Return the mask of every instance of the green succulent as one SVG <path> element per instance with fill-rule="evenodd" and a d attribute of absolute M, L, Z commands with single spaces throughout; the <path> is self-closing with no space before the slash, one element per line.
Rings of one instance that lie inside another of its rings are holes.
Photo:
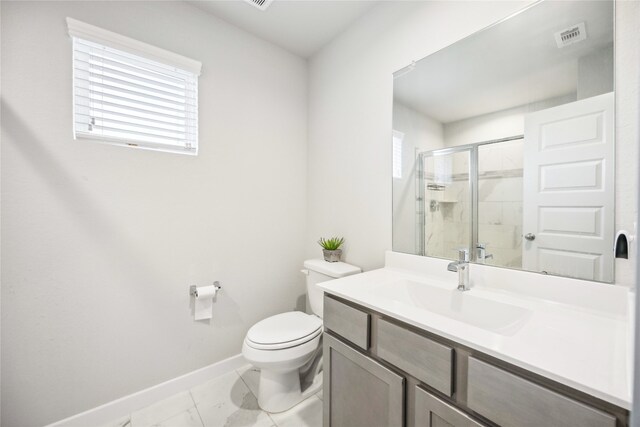
<path fill-rule="evenodd" d="M 327 250 L 336 250 L 340 248 L 340 247 L 344 242 L 344 238 L 333 237 L 328 239 L 321 238 L 318 240 L 318 244 L 322 247 Z"/>

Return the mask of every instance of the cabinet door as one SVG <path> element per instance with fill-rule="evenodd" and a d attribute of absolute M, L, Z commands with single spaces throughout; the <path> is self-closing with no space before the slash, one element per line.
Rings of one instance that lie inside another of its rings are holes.
<path fill-rule="evenodd" d="M 460 410 L 446 402 L 438 398 L 419 387 L 416 387 L 415 400 L 415 427 L 484 427 L 484 424 L 476 421 Z"/>
<path fill-rule="evenodd" d="M 325 333 L 324 338 L 323 368 L 324 372 L 323 380 L 324 408 L 323 419 L 324 427 L 401 427 L 403 423 L 404 389 L 404 378 L 335 338 Z"/>

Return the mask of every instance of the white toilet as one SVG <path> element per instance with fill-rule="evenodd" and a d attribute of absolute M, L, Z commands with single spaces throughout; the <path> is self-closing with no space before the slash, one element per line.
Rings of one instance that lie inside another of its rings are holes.
<path fill-rule="evenodd" d="M 260 380 L 258 396 L 259 407 L 268 412 L 282 412 L 294 406 L 307 397 L 319 391 L 322 385 L 321 362 L 321 347 L 323 304 L 323 291 L 315 285 L 318 283 L 362 272 L 360 268 L 341 262 L 330 263 L 320 259 L 304 261 L 307 286 L 308 301 L 313 315 L 295 311 L 274 315 L 257 323 L 249 329 L 245 338 L 242 351 L 246 360 L 260 370 Z"/>

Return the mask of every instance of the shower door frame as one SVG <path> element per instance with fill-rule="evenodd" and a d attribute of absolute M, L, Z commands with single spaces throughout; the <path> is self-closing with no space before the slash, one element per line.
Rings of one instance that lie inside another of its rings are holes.
<path fill-rule="evenodd" d="M 476 262 L 477 254 L 475 249 L 478 244 L 478 240 L 479 224 L 478 219 L 479 167 L 479 147 L 486 145 L 512 141 L 517 140 L 524 140 L 524 135 L 514 135 L 514 136 L 484 141 L 476 143 L 425 151 L 417 152 L 416 195 L 416 218 L 417 222 L 416 226 L 419 236 L 416 240 L 416 251 L 419 255 L 426 256 L 433 256 L 426 253 L 425 230 L 426 232 L 425 185 L 424 180 L 425 176 L 424 161 L 426 157 L 433 157 L 437 155 L 448 155 L 468 151 L 469 153 L 469 189 L 471 196 L 471 203 L 470 212 L 471 224 L 469 236 L 470 245 L 469 249 L 469 261 Z"/>

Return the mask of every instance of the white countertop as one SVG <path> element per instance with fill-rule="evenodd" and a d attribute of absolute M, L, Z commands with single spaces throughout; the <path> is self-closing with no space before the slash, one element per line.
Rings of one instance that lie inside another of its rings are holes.
<path fill-rule="evenodd" d="M 438 314 L 426 308 L 417 300 L 413 303 L 410 296 L 395 298 L 394 284 L 410 280 L 416 287 L 422 284 L 444 290 L 454 290 L 457 285 L 457 274 L 445 272 L 448 261 L 444 260 L 388 252 L 384 268 L 319 284 L 323 290 L 425 330 L 472 348 L 627 409 L 631 408 L 633 336 L 631 307 L 633 299 L 628 288 L 477 265 L 470 265 L 472 289 L 455 297 L 464 299 L 470 297 L 522 308 L 528 313 L 522 321 L 498 332 Z M 493 313 L 486 312 L 488 320 Z"/>

